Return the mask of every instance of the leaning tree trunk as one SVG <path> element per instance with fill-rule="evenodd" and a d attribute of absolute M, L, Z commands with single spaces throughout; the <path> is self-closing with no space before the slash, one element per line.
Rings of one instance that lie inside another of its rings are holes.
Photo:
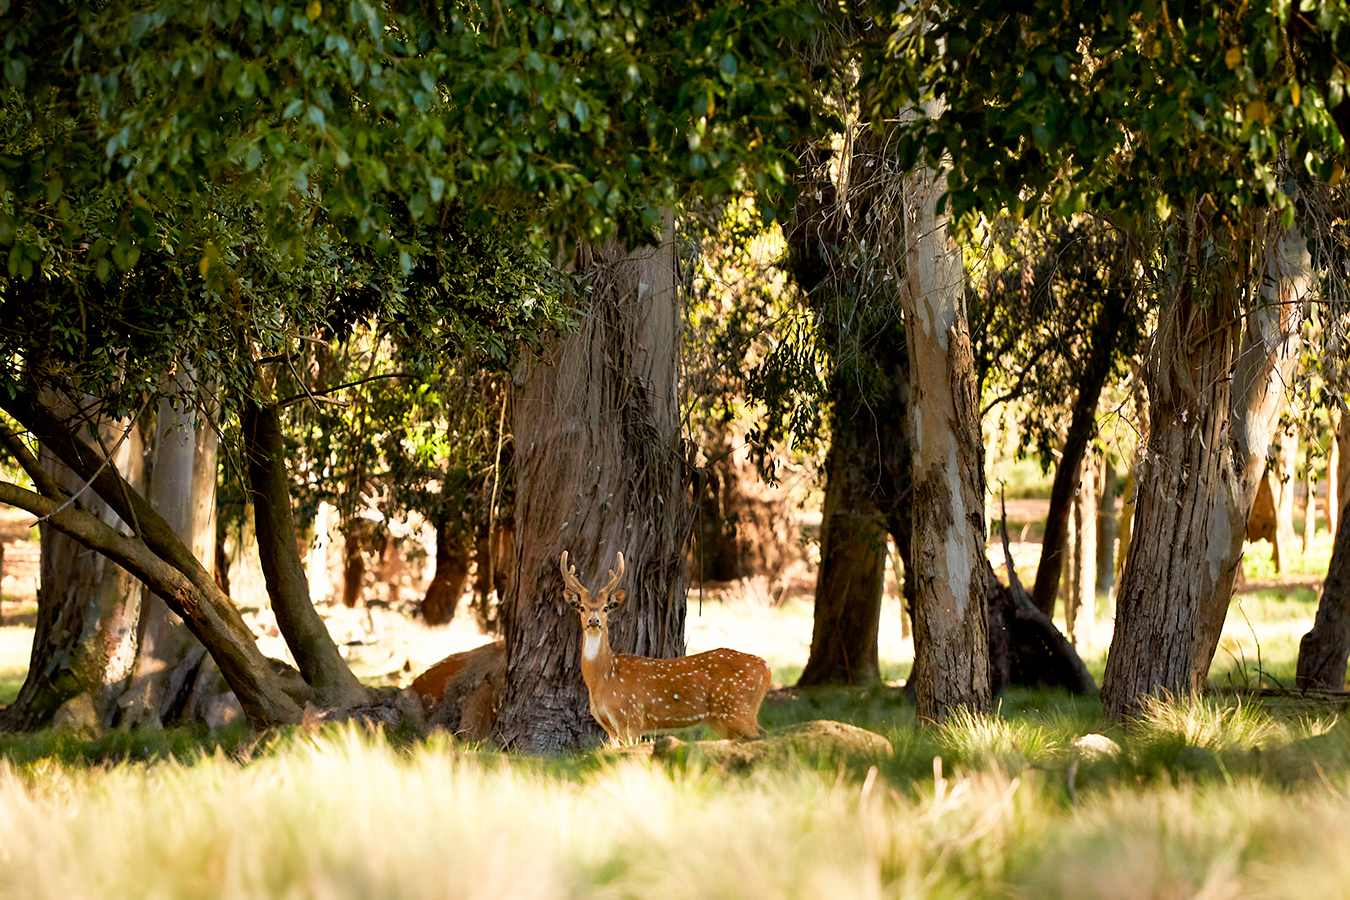
<path fill-rule="evenodd" d="M 1334 543 L 1332 555 L 1313 627 L 1300 641 L 1296 673 L 1296 686 L 1301 690 L 1320 689 L 1340 691 L 1345 687 L 1347 660 L 1350 656 L 1350 501 L 1342 511 Z"/>
<path fill-rule="evenodd" d="M 991 705 L 985 586 L 985 535 L 983 449 L 973 358 L 965 311 L 961 252 L 948 235 L 946 218 L 936 214 L 936 202 L 945 190 L 945 179 L 922 168 L 906 182 L 905 213 L 907 264 L 901 295 L 912 377 L 911 442 L 913 457 L 913 552 L 916 583 L 915 622 L 917 714 L 921 720 L 942 721 L 960 707 L 986 712 Z"/>
<path fill-rule="evenodd" d="M 57 529 L 122 566 L 167 602 L 208 650 L 251 721 L 257 728 L 300 720 L 302 703 L 315 698 L 314 690 L 263 656 L 237 608 L 160 514 L 107 461 L 105 455 L 79 436 L 80 423 L 28 393 L 0 397 L 4 409 L 105 502 L 123 522 L 136 522 L 137 533 L 128 536 L 80 508 L 14 435 L 0 430 L 0 441 L 32 480 L 37 491 L 29 491 L 8 482 L 0 482 L 0 502 L 32 512 Z"/>
<path fill-rule="evenodd" d="M 684 483 L 677 385 L 679 344 L 674 247 L 669 217 L 659 247 L 627 252 L 613 244 L 588 253 L 579 268 L 591 275 L 593 286 L 576 330 L 564 338 L 548 358 L 522 369 L 515 403 L 516 537 L 515 571 L 503 600 L 509 678 L 495 732 L 503 745 L 528 752 L 560 753 L 593 743 L 603 734 L 591 717 L 580 666 L 581 632 L 577 616 L 564 602 L 559 560 L 565 550 L 583 582 L 602 579 L 620 551 L 625 557 L 627 602 L 612 616 L 611 639 L 616 651 L 669 658 L 683 654 L 686 577 L 684 554 L 693 516 Z"/>
<path fill-rule="evenodd" d="M 108 722 L 131 675 L 137 652 L 137 625 L 142 603 L 140 583 L 123 568 L 54 527 L 49 521 L 40 525 L 40 571 L 38 611 L 28 673 L 16 699 L 0 715 L 0 731 L 28 731 L 48 726 L 59 708 L 76 697 L 88 696 L 92 716 L 99 722 Z M 127 421 L 102 427 L 104 444 L 114 449 L 113 462 L 130 485 L 142 485 L 144 462 L 139 429 Z M 73 494 L 83 486 L 83 480 L 43 449 L 40 465 L 66 491 Z M 126 530 L 119 517 L 100 499 L 87 492 L 81 497 L 83 507 L 113 529 Z"/>
<path fill-rule="evenodd" d="M 1129 313 L 1125 302 L 1105 304 L 1091 330 L 1089 350 L 1079 384 L 1064 445 L 1053 482 L 1040 559 L 1031 595 L 1032 603 L 1047 616 L 1053 616 L 1055 599 L 1062 573 L 1066 534 L 1076 492 L 1079 484 L 1083 458 L 1096 431 L 1096 412 L 1102 390 L 1110 374 L 1121 332 L 1128 319 Z"/>
<path fill-rule="evenodd" d="M 267 587 L 268 596 L 280 630 L 305 682 L 314 688 L 320 704 L 339 708 L 359 706 L 369 700 L 369 693 L 345 663 L 309 595 L 309 580 L 299 553 L 289 490 L 289 478 L 277 405 L 246 404 L 242 417 L 245 458 L 261 566 Z"/>
<path fill-rule="evenodd" d="M 1308 254 L 1298 233 L 1282 232 L 1268 240 L 1266 260 L 1255 282 L 1262 284 L 1263 301 L 1257 309 L 1243 310 L 1240 287 L 1231 273 L 1211 273 L 1215 287 L 1207 298 L 1195 297 L 1194 269 L 1178 273 L 1175 298 L 1161 319 L 1144 379 L 1150 393 L 1152 433 L 1137 474 L 1137 499 L 1130 552 L 1118 595 L 1116 623 L 1101 694 L 1109 717 L 1119 720 L 1132 716 L 1149 694 L 1189 695 L 1202 688 L 1224 621 L 1261 466 L 1281 409 L 1310 282 Z M 1193 266 L 1202 244 L 1197 221 L 1193 220 L 1187 264 Z"/>

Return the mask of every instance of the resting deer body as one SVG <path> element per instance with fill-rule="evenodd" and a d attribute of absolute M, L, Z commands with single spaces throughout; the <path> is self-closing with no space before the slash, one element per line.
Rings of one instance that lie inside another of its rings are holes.
<path fill-rule="evenodd" d="M 721 737 L 746 738 L 760 735 L 757 714 L 770 682 L 770 666 L 760 657 L 724 648 L 680 658 L 660 659 L 611 652 L 608 638 L 607 615 L 626 600 L 625 592 L 615 589 L 625 569 L 621 552 L 617 559 L 617 571 L 610 570 L 606 586 L 592 594 L 577 580 L 575 567 L 568 567 L 568 553 L 562 552 L 561 567 L 566 587 L 565 598 L 578 611 L 583 626 L 582 673 L 590 696 L 590 712 L 615 743 L 630 743 L 646 732 L 682 728 L 706 722 Z"/>

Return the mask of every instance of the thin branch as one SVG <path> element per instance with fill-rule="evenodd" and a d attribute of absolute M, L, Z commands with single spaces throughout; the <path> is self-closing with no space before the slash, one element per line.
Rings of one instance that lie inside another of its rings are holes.
<path fill-rule="evenodd" d="M 360 386 L 367 383 L 383 379 L 397 379 L 402 378 L 411 379 L 416 376 L 412 373 L 400 372 L 376 375 L 339 385 L 320 391 L 308 391 L 279 400 L 276 405 L 281 408 L 291 404 L 305 400 L 316 400 L 346 389 Z M 328 400 L 327 402 L 336 403 L 341 403 L 345 401 Z"/>

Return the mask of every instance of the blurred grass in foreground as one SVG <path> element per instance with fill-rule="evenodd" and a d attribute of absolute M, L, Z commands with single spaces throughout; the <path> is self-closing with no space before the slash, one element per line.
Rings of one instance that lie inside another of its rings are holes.
<path fill-rule="evenodd" d="M 873 772 L 845 761 L 799 758 L 779 767 L 732 775 L 693 761 L 674 766 L 599 749 L 564 761 L 513 757 L 440 739 L 387 738 L 350 727 L 212 739 L 192 730 L 110 735 L 90 744 L 53 732 L 0 744 L 0 896 L 38 900 L 84 897 L 249 898 L 898 897 L 1328 897 L 1349 893 L 1350 726 L 1336 725 L 1334 712 L 1276 716 L 1259 703 L 1214 698 L 1183 705 L 1154 704 L 1132 729 L 1105 729 L 1122 748 L 1116 757 L 1079 756 L 1071 741 L 1102 726 L 1094 703 L 1037 692 L 1012 692 L 997 716 L 959 716 L 940 728 L 914 729 L 911 709 L 885 694 L 839 691 L 765 711 L 772 724 L 813 717 L 859 718 L 891 738 L 897 753 Z"/>

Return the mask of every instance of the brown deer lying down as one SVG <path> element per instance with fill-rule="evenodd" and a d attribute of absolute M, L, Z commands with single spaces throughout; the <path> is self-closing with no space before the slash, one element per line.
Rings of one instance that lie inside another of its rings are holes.
<path fill-rule="evenodd" d="M 591 713 L 615 743 L 631 743 L 645 732 L 681 728 L 705 722 L 722 737 L 747 738 L 760 735 L 757 714 L 770 682 L 770 669 L 766 661 L 756 656 L 724 648 L 680 658 L 662 659 L 612 653 L 608 640 L 607 615 L 626 600 L 625 591 L 615 589 L 625 569 L 622 553 L 617 556 L 617 571 L 611 569 L 604 587 L 592 594 L 577 580 L 575 567 L 568 567 L 568 553 L 563 551 L 560 564 L 566 587 L 565 599 L 579 612 L 583 629 L 582 673 L 589 692 Z"/>
<path fill-rule="evenodd" d="M 505 646 L 503 641 L 497 641 L 464 652 L 453 654 L 426 670 L 413 681 L 412 687 L 423 704 L 431 726 L 445 728 L 457 736 L 470 740 L 482 740 L 488 737 L 494 724 L 505 683 Z"/>

